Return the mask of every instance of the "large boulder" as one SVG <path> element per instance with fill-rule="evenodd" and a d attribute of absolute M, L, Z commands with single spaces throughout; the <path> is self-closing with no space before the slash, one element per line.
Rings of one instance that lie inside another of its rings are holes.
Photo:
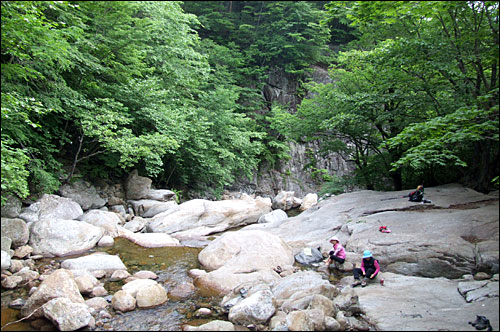
<path fill-rule="evenodd" d="M 78 219 L 83 215 L 83 211 L 80 205 L 71 199 L 50 194 L 44 194 L 39 200 L 28 207 L 21 210 L 19 217 L 27 222 L 35 222 L 42 219 L 64 219 L 71 220 Z"/>
<path fill-rule="evenodd" d="M 64 260 L 61 264 L 61 267 L 70 270 L 86 270 L 91 271 L 103 270 L 107 272 L 107 274 L 111 275 L 111 273 L 117 270 L 127 270 L 126 266 L 125 266 L 118 255 L 111 255 L 104 253 L 97 252 L 89 255 L 76 258 L 72 258 Z"/>
<path fill-rule="evenodd" d="M 176 246 L 180 245 L 180 241 L 176 239 L 167 234 L 163 233 L 135 233 L 124 228 L 120 226 L 119 231 L 119 237 L 125 238 L 138 245 L 142 247 L 149 248 L 165 247 L 172 246 Z"/>
<path fill-rule="evenodd" d="M 7 195 L 6 200 L 4 203 L 1 207 L 1 217 L 10 218 L 17 218 L 19 215 L 21 211 L 22 207 L 22 203 L 20 199 L 16 197 L 11 195 Z"/>
<path fill-rule="evenodd" d="M 271 211 L 271 204 L 269 199 L 258 198 L 253 199 L 246 195 L 243 199 L 235 200 L 211 201 L 199 199 L 190 200 L 153 217 L 147 226 L 148 232 L 162 232 L 167 233 L 179 239 L 186 238 L 199 237 L 224 231 L 231 228 L 242 226 L 257 222 L 260 216 Z"/>
<path fill-rule="evenodd" d="M 125 185 L 126 195 L 128 200 L 139 200 L 147 197 L 150 193 L 151 188 L 152 180 L 146 177 L 139 176 L 137 170 L 133 170 L 127 179 Z"/>
<path fill-rule="evenodd" d="M 85 300 L 80 293 L 77 285 L 73 278 L 72 272 L 64 269 L 58 269 L 49 275 L 40 285 L 28 299 L 21 310 L 21 316 L 25 317 L 31 315 L 36 309 L 37 312 L 33 314 L 33 317 L 41 317 L 43 314 L 42 310 L 37 310 L 39 308 L 47 302 L 53 299 L 61 297 L 67 298 L 72 302 L 85 304 Z"/>
<path fill-rule="evenodd" d="M 442 278 L 430 278 L 407 276 L 384 272 L 382 277 L 386 280 L 383 287 L 377 283 L 371 284 L 364 288 L 359 287 L 351 289 L 359 299 L 359 306 L 366 319 L 370 321 L 378 331 L 392 331 L 405 330 L 424 331 L 453 330 L 457 331 L 474 330 L 467 322 L 475 320 L 477 314 L 487 317 L 494 328 L 499 327 L 499 301 L 498 297 L 487 298 L 482 301 L 468 303 L 457 290 L 461 281 Z M 352 277 L 346 277 L 341 280 L 342 285 L 347 286 L 354 281 Z"/>
<path fill-rule="evenodd" d="M 59 189 L 59 193 L 62 197 L 66 197 L 71 199 L 76 202 L 81 206 L 83 210 L 98 209 L 102 207 L 106 204 L 108 200 L 101 197 L 96 189 L 93 185 L 86 181 L 81 180 L 77 180 L 77 181 L 67 184 L 62 185 Z"/>
<path fill-rule="evenodd" d="M 31 225 L 29 246 L 33 247 L 33 253 L 49 256 L 60 256 L 81 253 L 93 248 L 104 234 L 104 230 L 100 227 L 97 227 L 87 223 L 75 220 L 55 219 L 43 219 Z"/>
<path fill-rule="evenodd" d="M 21 219 L 17 218 L 5 218 L 1 217 L 1 236 L 10 238 L 12 241 L 12 247 L 17 248 L 24 245 L 28 243 L 29 239 L 29 230 L 27 225 L 25 221 Z"/>
<path fill-rule="evenodd" d="M 224 295 L 240 284 L 257 280 L 261 280 L 269 283 L 281 277 L 272 270 L 278 266 L 292 265 L 294 261 L 293 253 L 290 247 L 278 237 L 261 231 L 246 231 L 244 232 L 227 232 L 212 242 L 199 253 L 198 258 L 201 264 L 211 272 L 202 275 L 195 279 L 195 285 L 207 290 Z"/>
<path fill-rule="evenodd" d="M 118 236 L 118 226 L 120 225 L 121 221 L 117 214 L 113 212 L 104 211 L 98 210 L 88 210 L 83 216 L 81 220 L 92 225 L 103 228 L 105 231 L 105 235 L 108 235 L 114 238 Z"/>
<path fill-rule="evenodd" d="M 272 208 L 275 209 L 280 209 L 285 211 L 298 207 L 302 204 L 302 200 L 296 197 L 295 196 L 295 192 L 293 191 L 280 191 L 274 198 L 272 204 Z"/>
<path fill-rule="evenodd" d="M 262 230 L 279 236 L 297 252 L 305 247 L 321 248 L 322 253 L 332 249 L 328 240 L 333 234 L 341 238 L 347 252 L 346 265 L 360 264 L 360 256 L 364 250 L 369 249 L 380 262 L 384 270 L 409 275 L 417 275 L 430 277 L 441 276 L 457 278 L 476 269 L 491 273 L 498 271 L 498 236 L 499 232 L 498 197 L 483 194 L 456 184 L 425 188 L 425 198 L 432 200 L 433 204 L 424 204 L 411 202 L 401 196 L 407 195 L 409 191 L 382 192 L 366 190 L 339 195 L 325 199 L 299 215 L 282 221 L 269 224 L 257 224 L 246 226 L 241 230 Z M 378 228 L 383 225 L 387 227 L 393 232 L 389 233 L 381 233 Z"/>
<path fill-rule="evenodd" d="M 54 324 L 61 331 L 74 331 L 86 326 L 91 322 L 92 316 L 89 311 L 89 307 L 85 304 L 72 302 L 70 299 L 63 297 L 58 297 L 49 301 L 42 306 L 44 316 Z"/>

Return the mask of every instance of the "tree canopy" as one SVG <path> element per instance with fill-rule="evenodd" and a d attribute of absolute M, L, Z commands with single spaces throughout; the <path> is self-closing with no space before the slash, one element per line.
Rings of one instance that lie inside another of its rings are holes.
<path fill-rule="evenodd" d="M 210 188 L 216 195 L 241 176 L 251 177 L 265 161 L 273 165 L 287 157 L 287 141 L 320 141 L 325 153 L 336 152 L 356 164 L 356 172 L 350 181 L 361 187 L 380 189 L 398 189 L 424 182 L 428 185 L 459 180 L 480 191 L 487 191 L 494 180 L 498 184 L 498 80 L 498 2 L 490 1 L 358 1 L 185 1 L 1 1 L 1 137 L 2 205 L 8 195 L 24 197 L 57 190 L 61 184 L 77 177 L 94 178 L 119 178 L 137 167 L 141 174 L 152 177 L 157 186 L 176 188 Z M 271 71 L 281 70 L 299 83 L 301 101 L 294 115 L 284 105 L 267 105 L 263 96 L 263 88 Z M 330 68 L 331 83 L 305 83 L 312 66 L 319 64 Z"/>

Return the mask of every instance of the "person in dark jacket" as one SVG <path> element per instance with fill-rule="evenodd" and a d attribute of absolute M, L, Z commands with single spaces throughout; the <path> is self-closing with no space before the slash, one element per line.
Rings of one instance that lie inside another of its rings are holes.
<path fill-rule="evenodd" d="M 419 185 L 416 190 L 410 193 L 406 196 L 402 196 L 405 197 L 409 197 L 409 201 L 416 202 L 428 203 L 432 203 L 432 201 L 424 199 L 424 189 L 423 185 Z"/>
<path fill-rule="evenodd" d="M 378 260 L 374 259 L 372 253 L 368 250 L 364 250 L 363 257 L 360 268 L 354 268 L 353 272 L 355 280 L 351 287 L 355 287 L 359 285 L 363 287 L 367 286 L 366 280 L 373 279 L 376 277 L 380 270 L 380 266 L 379 265 Z M 360 277 L 364 277 L 361 282 Z"/>

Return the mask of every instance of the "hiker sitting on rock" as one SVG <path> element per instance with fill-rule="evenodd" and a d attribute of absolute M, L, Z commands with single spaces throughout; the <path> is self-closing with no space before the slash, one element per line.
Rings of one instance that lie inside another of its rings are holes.
<path fill-rule="evenodd" d="M 344 247 L 341 244 L 339 240 L 336 236 L 332 236 L 329 241 L 333 246 L 333 250 L 329 252 L 329 257 L 325 262 L 328 267 L 331 263 L 335 262 L 335 265 L 339 264 L 343 264 L 345 261 L 346 255 Z"/>
<path fill-rule="evenodd" d="M 365 250 L 363 254 L 363 258 L 361 264 L 361 268 L 354 268 L 353 272 L 355 281 L 352 285 L 353 288 L 359 285 L 363 287 L 367 285 L 366 281 L 370 279 L 374 279 L 380 270 L 380 266 L 379 265 L 378 260 L 374 259 L 371 252 L 369 250 Z M 363 281 L 359 281 L 361 276 L 363 276 Z"/>
<path fill-rule="evenodd" d="M 419 185 L 416 190 L 408 194 L 408 196 L 402 196 L 405 197 L 409 197 L 409 201 L 416 202 L 429 203 L 433 203 L 429 200 L 424 199 L 424 189 L 423 185 Z"/>

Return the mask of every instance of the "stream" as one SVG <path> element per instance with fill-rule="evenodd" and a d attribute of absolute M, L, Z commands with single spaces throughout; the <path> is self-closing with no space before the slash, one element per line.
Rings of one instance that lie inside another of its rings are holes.
<path fill-rule="evenodd" d="M 146 309 L 136 309 L 132 311 L 123 313 L 115 311 L 110 307 L 108 308 L 111 318 L 100 320 L 93 329 L 86 327 L 81 330 L 108 331 L 180 331 L 183 324 L 200 325 L 215 319 L 228 320 L 219 305 L 222 297 L 212 296 L 203 296 L 195 292 L 189 297 L 178 300 L 171 298 L 165 303 L 157 307 Z M 158 276 L 157 282 L 165 287 L 167 292 L 178 285 L 192 280 L 187 274 L 189 270 L 202 268 L 198 260 L 198 255 L 202 248 L 185 246 L 154 248 L 143 248 L 124 238 L 116 238 L 113 247 L 97 247 L 84 254 L 52 258 L 46 258 L 36 261 L 36 267 L 38 271 L 44 271 L 46 266 L 69 259 L 88 255 L 97 251 L 119 256 L 130 274 L 143 270 L 155 272 Z M 7 324 L 20 319 L 20 310 L 9 308 L 9 303 L 19 298 L 27 299 L 29 290 L 28 285 L 11 290 L 2 289 L 1 296 L 1 321 L 2 331 L 52 331 L 58 329 L 46 319 L 39 319 L 34 321 L 26 320 L 3 327 Z M 112 282 L 106 281 L 104 285 L 110 296 L 122 288 L 123 281 Z M 201 307 L 211 309 L 212 315 L 202 319 L 194 316 L 195 311 Z M 333 285 L 339 281 L 344 275 L 324 274 L 324 279 L 328 278 Z M 295 264 L 303 270 L 312 269 L 316 271 L 316 267 L 307 267 Z M 249 330 L 244 327 L 238 327 L 238 330 Z M 89 298 L 84 296 L 85 301 Z"/>

